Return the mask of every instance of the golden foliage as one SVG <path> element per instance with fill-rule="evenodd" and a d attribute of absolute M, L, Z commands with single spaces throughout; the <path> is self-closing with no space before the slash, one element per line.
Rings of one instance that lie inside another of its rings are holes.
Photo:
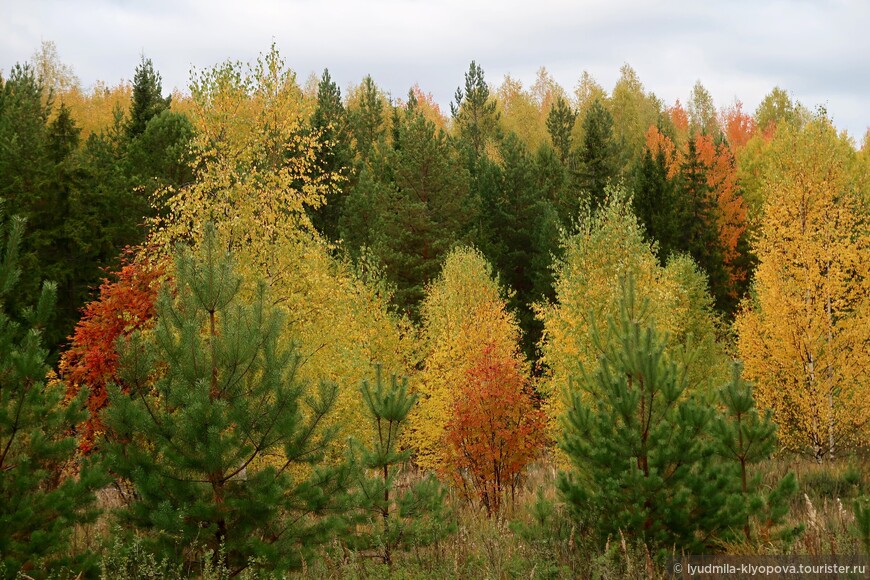
<path fill-rule="evenodd" d="M 542 361 L 549 373 L 540 389 L 547 399 L 547 409 L 553 428 L 570 400 L 568 391 L 570 380 L 580 375 L 580 367 L 591 368 L 602 353 L 596 349 L 590 337 L 591 328 L 616 312 L 619 306 L 621 280 L 632 274 L 636 284 L 638 299 L 650 298 L 650 307 L 646 315 L 675 343 L 693 342 L 700 350 L 699 356 L 689 364 L 693 385 L 728 378 L 727 358 L 716 340 L 718 322 L 713 314 L 705 278 L 689 257 L 681 256 L 673 259 L 663 268 L 658 263 L 653 246 L 644 241 L 643 231 L 630 207 L 630 201 L 623 190 L 610 188 L 608 204 L 596 215 L 586 217 L 578 233 L 563 241 L 564 256 L 556 265 L 556 303 L 537 306 L 538 316 L 543 322 Z M 611 338 L 604 331 L 605 342 Z"/>
<path fill-rule="evenodd" d="M 452 414 L 454 404 L 461 387 L 467 380 L 467 374 L 479 361 L 481 352 L 488 345 L 492 347 L 491 355 L 502 360 L 512 359 L 522 363 L 518 348 L 519 328 L 516 318 L 506 307 L 506 297 L 486 260 L 478 250 L 471 248 L 460 248 L 451 252 L 446 259 L 440 276 L 428 287 L 422 308 L 423 326 L 424 368 L 417 381 L 417 389 L 421 396 L 409 422 L 408 443 L 418 450 L 418 463 L 425 468 L 439 468 L 444 460 L 444 430 Z"/>
<path fill-rule="evenodd" d="M 363 421 L 358 388 L 361 379 L 370 376 L 373 362 L 379 362 L 392 372 L 405 373 L 412 365 L 400 321 L 386 309 L 390 294 L 381 286 L 363 281 L 349 263 L 333 258 L 328 244 L 313 230 L 305 210 L 323 204 L 328 183 L 336 181 L 336 176 L 314 176 L 314 162 L 319 150 L 318 138 L 304 127 L 306 106 L 294 76 L 274 49 L 251 66 L 229 62 L 199 73 L 192 81 L 189 115 L 197 133 L 192 144 L 196 182 L 168 194 L 168 215 L 153 222 L 153 240 L 166 256 L 174 243 L 200 243 L 206 222 L 213 221 L 220 240 L 233 251 L 238 271 L 249 283 L 258 278 L 266 279 L 275 302 L 289 312 L 285 338 L 296 342 L 303 361 L 299 372 L 312 383 L 324 379 L 336 381 L 340 388 L 337 406 L 332 413 L 332 422 L 339 427 L 339 442 Z"/>
<path fill-rule="evenodd" d="M 757 383 L 755 392 L 761 407 L 773 409 L 783 445 L 795 449 L 810 449 L 819 460 L 844 446 L 868 445 L 870 409 L 870 233 L 867 209 L 855 184 L 853 167 L 856 155 L 848 140 L 838 135 L 827 119 L 817 118 L 803 128 L 781 127 L 772 145 L 764 179 L 765 201 L 760 234 L 753 247 L 760 261 L 756 274 L 754 292 L 736 320 L 740 351 L 748 378 Z"/>

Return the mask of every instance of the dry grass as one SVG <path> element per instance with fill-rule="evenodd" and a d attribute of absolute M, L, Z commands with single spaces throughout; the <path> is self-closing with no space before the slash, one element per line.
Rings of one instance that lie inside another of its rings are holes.
<path fill-rule="evenodd" d="M 500 518 L 487 518 L 483 510 L 462 500 L 459 494 L 451 493 L 447 499 L 455 517 L 456 533 L 433 545 L 415 547 L 396 555 L 393 566 L 388 568 L 378 560 L 349 550 L 336 541 L 321 550 L 316 561 L 306 562 L 305 567 L 290 576 L 296 578 L 351 579 L 386 578 L 531 578 L 663 578 L 667 575 L 646 547 L 619 536 L 600 546 L 588 532 L 578 529 L 559 503 L 555 489 L 556 467 L 549 461 L 534 466 L 515 495 L 507 500 Z M 853 457 L 819 465 L 809 459 L 792 457 L 771 460 L 758 467 L 765 473 L 765 484 L 772 486 L 789 471 L 796 473 L 799 489 L 792 501 L 786 527 L 803 526 L 803 533 L 790 540 L 778 539 L 756 523 L 752 526 L 753 540 L 722 546 L 726 553 L 738 555 L 767 555 L 784 554 L 849 556 L 863 554 L 862 543 L 855 530 L 854 501 L 870 492 L 868 462 L 866 458 Z M 111 510 L 121 506 L 123 501 L 117 490 L 109 488 L 100 492 L 99 503 L 106 512 L 97 522 L 77 529 L 74 538 L 74 550 L 92 550 L 107 557 L 113 548 Z"/>

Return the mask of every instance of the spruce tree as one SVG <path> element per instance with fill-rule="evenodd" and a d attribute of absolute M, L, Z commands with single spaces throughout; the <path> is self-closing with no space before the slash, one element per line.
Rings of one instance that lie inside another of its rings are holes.
<path fill-rule="evenodd" d="M 714 196 L 707 182 L 706 170 L 701 162 L 695 140 L 690 138 L 686 154 L 680 166 L 675 183 L 675 211 L 679 236 L 675 238 L 675 249 L 689 253 L 708 276 L 710 289 L 718 309 L 723 310 L 729 301 L 729 279 L 724 262 L 724 249 L 719 239 L 717 226 L 719 209 Z"/>
<path fill-rule="evenodd" d="M 347 113 L 341 99 L 341 91 L 329 75 L 329 71 L 325 68 L 318 86 L 316 107 L 311 119 L 311 127 L 317 137 L 320 147 L 320 153 L 315 160 L 317 177 L 327 183 L 330 190 L 324 205 L 310 212 L 312 222 L 316 229 L 328 239 L 334 241 L 339 238 L 339 224 L 345 201 L 345 189 L 352 167 L 352 156 Z"/>
<path fill-rule="evenodd" d="M 587 192 L 593 211 L 601 205 L 607 184 L 615 180 L 619 172 L 619 166 L 618 151 L 614 137 L 613 124 L 613 116 L 597 98 L 590 107 L 583 120 L 584 138 L 579 151 L 579 161 L 580 181 L 583 189 Z"/>
<path fill-rule="evenodd" d="M 75 525 L 90 522 L 95 518 L 95 490 L 103 481 L 101 474 L 89 463 L 82 464 L 77 476 L 73 476 L 76 442 L 71 434 L 75 426 L 85 418 L 83 396 L 65 403 L 66 389 L 62 383 L 46 378 L 49 372 L 43 330 L 53 311 L 56 286 L 45 282 L 36 299 L 36 306 L 21 313 L 9 313 L 7 299 L 18 288 L 19 275 L 18 260 L 24 223 L 20 218 L 5 219 L 0 205 L 0 351 L 0 577 L 15 577 L 19 572 L 42 573 L 52 568 L 66 565 L 84 569 L 95 563 L 85 554 L 76 557 L 69 551 L 69 540 Z"/>
<path fill-rule="evenodd" d="M 360 391 L 375 435 L 369 446 L 352 440 L 353 461 L 357 465 L 358 501 L 363 514 L 361 521 L 368 526 L 352 538 L 352 545 L 358 549 L 374 550 L 383 563 L 392 566 L 394 551 L 432 543 L 451 531 L 444 502 L 446 492 L 431 475 L 407 487 L 398 485 L 397 480 L 410 458 L 412 450 L 399 448 L 400 434 L 417 399 L 416 395 L 408 392 L 407 378 L 400 379 L 393 375 L 388 386 L 383 378 L 381 365 L 376 365 L 374 386 L 364 379 Z"/>
<path fill-rule="evenodd" d="M 151 59 L 146 59 L 143 54 L 140 64 L 136 67 L 134 75 L 132 100 L 129 119 L 126 126 L 128 138 L 133 139 L 143 133 L 149 120 L 170 107 L 171 96 L 163 98 L 162 93 L 162 82 L 161 75 L 155 71 Z"/>
<path fill-rule="evenodd" d="M 341 468 L 326 470 L 317 466 L 331 434 L 317 428 L 336 398 L 337 386 L 323 383 L 316 395 L 309 394 L 296 376 L 300 358 L 279 339 L 283 322 L 282 312 L 269 306 L 265 284 L 259 283 L 250 303 L 243 302 L 242 280 L 235 274 L 231 256 L 221 250 L 211 225 L 197 256 L 186 250 L 177 255 L 174 288 L 164 287 L 158 300 L 156 326 L 151 334 L 134 333 L 121 349 L 120 377 L 128 393 L 112 387 L 105 421 L 110 435 L 105 445 L 109 466 L 114 474 L 131 482 L 136 492 L 131 504 L 121 512 L 121 522 L 145 534 L 150 548 L 194 569 L 203 565 L 205 554 L 211 553 L 211 565 L 222 565 L 234 575 L 255 562 L 261 567 L 285 570 L 300 566 L 313 547 L 338 530 L 340 517 L 319 517 L 325 510 L 338 509 L 347 472 Z"/>
<path fill-rule="evenodd" d="M 679 250 L 680 240 L 683 234 L 679 215 L 675 206 L 674 187 L 669 178 L 663 151 L 659 151 L 654 155 L 647 147 L 635 171 L 634 192 L 632 199 L 634 212 L 650 240 L 657 242 L 659 262 L 664 266 L 672 253 Z"/>
<path fill-rule="evenodd" d="M 577 116 L 577 112 L 563 98 L 559 97 L 547 116 L 546 124 L 553 146 L 557 152 L 560 160 L 565 168 L 574 169 L 573 131 Z"/>

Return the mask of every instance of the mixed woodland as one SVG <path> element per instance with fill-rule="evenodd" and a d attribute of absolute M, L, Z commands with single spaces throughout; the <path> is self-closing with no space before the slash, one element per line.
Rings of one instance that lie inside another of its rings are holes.
<path fill-rule="evenodd" d="M 533 84 L 487 78 L 477 62 L 457 74 L 457 89 L 447 112 L 419 85 L 400 96 L 387 94 L 370 75 L 342 89 L 325 70 L 302 81 L 273 46 L 252 63 L 230 61 L 192 72 L 186 90 L 167 91 L 149 58 L 131 64 L 131 80 L 85 88 L 49 41 L 27 63 L 3 63 L 0 90 L 0 576 L 13 578 L 340 577 L 661 577 L 670 558 L 694 554 L 870 556 L 870 131 L 859 140 L 836 128 L 823 107 L 809 108 L 777 86 L 750 112 L 738 101 L 717 104 L 699 80 L 681 101 L 666 103 L 649 91 L 628 64 L 608 89 L 584 72 L 569 91 L 541 67 Z"/>

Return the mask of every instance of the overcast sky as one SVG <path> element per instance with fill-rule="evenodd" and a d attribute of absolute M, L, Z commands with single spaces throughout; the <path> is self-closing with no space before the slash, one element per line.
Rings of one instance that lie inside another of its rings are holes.
<path fill-rule="evenodd" d="M 400 97 L 416 82 L 446 109 L 472 58 L 482 65 L 490 85 L 498 85 L 507 72 L 528 86 L 541 65 L 570 93 L 585 69 L 609 92 L 625 62 L 633 66 L 645 86 L 668 104 L 687 98 L 696 80 L 701 81 L 721 108 L 739 98 L 750 112 L 774 86 L 782 87 L 811 109 L 823 104 L 836 125 L 860 141 L 870 123 L 870 3 L 866 0 L 678 0 L 657 2 L 638 0 L 283 0 L 0 0 L 0 69 L 7 71 L 14 63 L 27 61 L 44 40 L 55 42 L 62 61 L 71 66 L 86 87 L 101 79 L 111 84 L 131 77 L 142 53 L 151 60 L 164 79 L 164 89 L 186 89 L 190 67 L 205 68 L 228 59 L 250 61 L 274 42 L 301 81 L 326 67 L 344 90 L 370 73 L 380 87 Z"/>

